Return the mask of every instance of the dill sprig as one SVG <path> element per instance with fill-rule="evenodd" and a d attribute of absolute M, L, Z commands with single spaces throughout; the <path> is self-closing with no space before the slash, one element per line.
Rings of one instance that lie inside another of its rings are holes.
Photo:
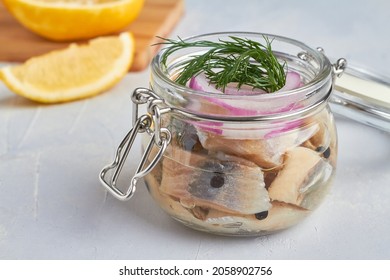
<path fill-rule="evenodd" d="M 264 90 L 267 92 L 273 92 L 278 90 L 284 86 L 286 79 L 285 69 L 286 63 L 281 64 L 274 54 L 271 48 L 271 40 L 264 35 L 265 44 L 245 38 L 230 36 L 230 40 L 225 40 L 211 41 L 203 40 L 190 42 L 182 40 L 179 36 L 177 40 L 159 38 L 165 41 L 159 44 L 167 45 L 162 56 L 162 63 L 166 66 L 168 57 L 173 53 L 184 48 L 204 48 L 205 52 L 199 55 L 193 55 L 191 59 L 185 62 L 182 70 L 175 80 L 176 83 L 185 86 L 189 80 L 203 72 L 212 84 L 217 88 L 223 91 L 229 83 L 237 83 L 238 90 L 243 85 Z"/>

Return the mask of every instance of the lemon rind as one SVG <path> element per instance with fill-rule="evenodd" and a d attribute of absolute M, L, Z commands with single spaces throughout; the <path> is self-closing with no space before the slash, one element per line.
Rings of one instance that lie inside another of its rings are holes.
<path fill-rule="evenodd" d="M 127 0 L 108 2 L 104 3 L 88 4 L 68 3 L 60 2 L 56 3 L 44 2 L 33 0 L 18 0 L 18 2 L 23 2 L 29 5 L 37 7 L 50 8 L 57 9 L 55 8 L 66 9 L 81 9 L 83 10 L 88 9 L 93 10 L 95 9 L 110 8 L 122 5 L 124 5 L 124 3 L 129 3 L 136 1 L 134 0 Z"/>

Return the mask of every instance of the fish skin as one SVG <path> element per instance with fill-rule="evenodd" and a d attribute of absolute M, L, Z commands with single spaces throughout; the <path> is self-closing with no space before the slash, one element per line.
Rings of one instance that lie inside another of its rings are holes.
<path fill-rule="evenodd" d="M 162 172 L 163 176 L 160 188 L 160 192 L 185 200 L 187 203 L 191 201 L 197 206 L 213 208 L 233 213 L 251 214 L 267 210 L 270 206 L 268 193 L 265 188 L 264 177 L 261 168 L 249 161 L 232 156 L 222 155 L 206 156 L 193 154 L 189 156 L 186 151 L 180 151 L 176 150 L 174 154 L 175 158 L 164 157 Z M 223 176 L 223 184 L 220 188 L 215 188 L 210 185 L 211 179 L 215 176 Z M 175 159 L 186 159 L 185 163 L 180 162 Z"/>

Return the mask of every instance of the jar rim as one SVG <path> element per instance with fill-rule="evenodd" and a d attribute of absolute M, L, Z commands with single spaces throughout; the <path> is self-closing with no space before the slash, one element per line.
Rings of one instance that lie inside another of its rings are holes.
<path fill-rule="evenodd" d="M 309 52 L 310 56 L 319 62 L 321 70 L 313 79 L 303 86 L 296 89 L 278 92 L 274 92 L 270 94 L 265 94 L 251 95 L 251 97 L 258 98 L 265 98 L 270 96 L 268 95 L 277 96 L 289 94 L 294 92 L 307 89 L 321 81 L 331 73 L 332 65 L 327 57 L 323 53 L 312 48 L 300 41 L 283 36 L 266 33 L 233 31 L 233 32 L 226 31 L 224 32 L 218 32 L 201 34 L 188 37 L 180 40 L 187 41 L 193 41 L 201 38 L 204 39 L 208 37 L 223 36 L 237 36 L 241 37 L 248 36 L 263 36 L 291 44 L 299 47 Z M 163 48 L 154 57 L 152 61 L 152 69 L 171 86 L 177 88 L 184 89 L 194 94 L 202 96 L 208 95 L 211 93 L 192 89 L 188 87 L 180 85 L 176 83 L 166 75 L 161 67 L 161 56 L 167 50 Z M 229 98 L 242 98 L 242 95 L 238 94 L 229 94 Z M 218 97 L 223 98 L 228 95 L 213 92 L 212 94 Z"/>
<path fill-rule="evenodd" d="M 165 83 L 167 87 L 186 93 L 192 97 L 197 98 L 203 98 L 212 96 L 221 100 L 227 99 L 232 100 L 241 100 L 244 98 L 250 98 L 250 100 L 261 102 L 270 102 L 273 100 L 283 98 L 288 98 L 300 94 L 316 92 L 328 82 L 332 77 L 332 65 L 327 57 L 321 51 L 316 50 L 297 40 L 282 36 L 273 34 L 253 32 L 242 32 L 238 31 L 232 32 L 219 32 L 202 34 L 188 37 L 180 40 L 186 41 L 205 40 L 208 38 L 213 38 L 224 37 L 228 38 L 229 36 L 244 37 L 265 37 L 269 38 L 273 41 L 276 41 L 299 48 L 303 51 L 313 60 L 318 64 L 318 73 L 305 84 L 295 89 L 265 94 L 246 95 L 240 94 L 230 94 L 206 92 L 192 89 L 186 86 L 180 85 L 176 83 L 170 78 L 169 74 L 161 62 L 162 56 L 167 49 L 163 48 L 156 54 L 151 63 L 152 73 L 154 74 Z M 312 101 L 315 103 L 321 103 L 329 98 L 329 94 L 325 94 L 318 100 Z M 307 98 L 311 97 L 311 93 L 304 96 Z"/>

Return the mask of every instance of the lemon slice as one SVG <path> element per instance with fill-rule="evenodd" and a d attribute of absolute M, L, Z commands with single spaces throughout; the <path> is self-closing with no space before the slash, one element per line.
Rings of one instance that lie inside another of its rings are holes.
<path fill-rule="evenodd" d="M 13 16 L 23 25 L 30 30 L 42 36 L 52 40 L 60 41 L 82 39 L 87 39 L 112 33 L 120 30 L 135 20 L 142 9 L 145 0 L 3 0 L 4 4 Z"/>
<path fill-rule="evenodd" d="M 68 48 L 51 52 L 43 55 L 31 58 L 21 65 L 9 66 L 0 69 L 0 79 L 15 93 L 35 101 L 46 103 L 52 103 L 69 101 L 89 97 L 100 93 L 115 85 L 127 72 L 132 62 L 134 54 L 134 40 L 131 32 L 125 32 L 115 36 L 100 37 L 90 41 L 85 45 L 72 44 Z"/>

